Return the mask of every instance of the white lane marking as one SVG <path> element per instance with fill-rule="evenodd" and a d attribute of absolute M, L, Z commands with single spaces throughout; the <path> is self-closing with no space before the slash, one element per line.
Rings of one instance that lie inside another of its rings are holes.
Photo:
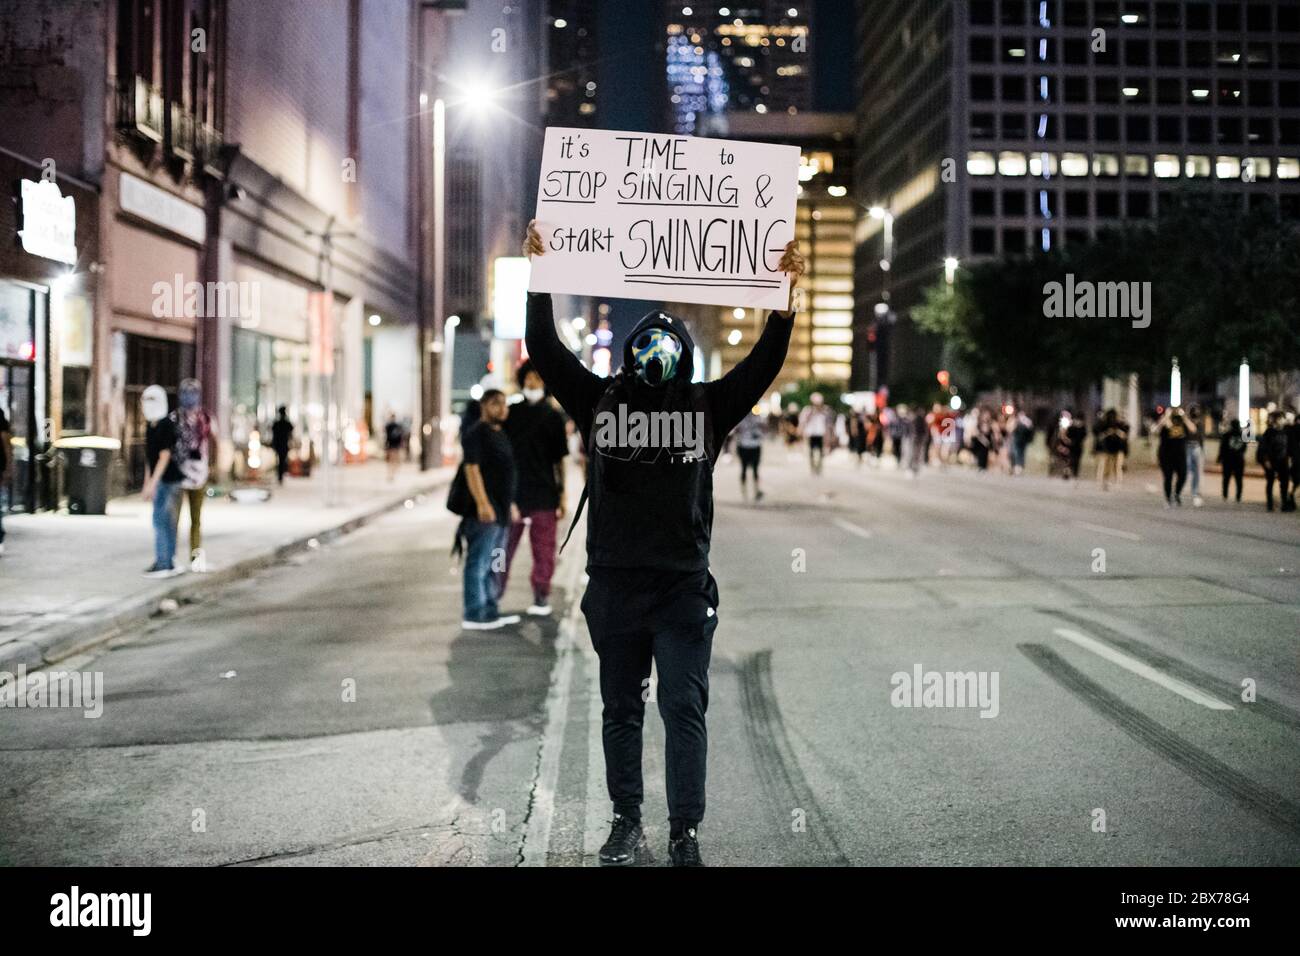
<path fill-rule="evenodd" d="M 1063 628 L 1055 628 L 1054 633 L 1137 675 L 1145 678 L 1193 702 L 1212 710 L 1234 710 L 1233 706 L 1217 699 L 1184 682 L 1159 671 L 1147 664 L 1122 653 L 1095 639 L 1074 630 Z"/>
<path fill-rule="evenodd" d="M 542 738 L 538 775 L 530 799 L 532 809 L 522 849 L 524 866 L 546 866 L 552 826 L 554 821 L 556 790 L 560 767 L 560 758 L 567 724 L 575 657 L 581 651 L 576 638 L 581 597 L 577 592 L 583 564 L 580 558 L 582 547 L 576 547 L 564 558 L 569 562 L 564 578 L 566 590 L 571 602 L 568 612 L 560 624 L 556 644 L 556 657 L 546 701 L 546 723 Z M 580 537 L 581 529 L 575 529 L 575 537 Z"/>
<path fill-rule="evenodd" d="M 599 865 L 598 854 L 612 818 L 612 810 L 605 783 L 602 724 L 603 706 L 599 683 L 599 658 L 587 640 L 582 648 L 587 667 L 589 704 L 588 717 L 588 737 L 587 790 L 585 804 L 583 849 L 584 865 Z"/>
<path fill-rule="evenodd" d="M 832 523 L 851 534 L 867 539 L 872 538 L 873 533 L 869 530 L 846 520 L 839 518 L 835 518 Z"/>
<path fill-rule="evenodd" d="M 1103 534 L 1107 534 L 1133 541 L 1142 541 L 1141 537 L 1134 533 L 1116 529 L 1081 521 L 1075 521 L 1076 526 Z"/>

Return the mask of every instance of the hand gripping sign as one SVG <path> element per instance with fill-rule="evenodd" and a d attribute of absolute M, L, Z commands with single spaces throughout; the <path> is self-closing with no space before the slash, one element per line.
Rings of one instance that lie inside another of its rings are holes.
<path fill-rule="evenodd" d="M 536 217 L 547 253 L 532 260 L 529 291 L 646 299 L 783 310 L 789 302 L 788 278 L 777 268 L 785 247 L 794 238 L 800 150 L 795 146 L 629 132 L 551 127 L 546 132 Z"/>

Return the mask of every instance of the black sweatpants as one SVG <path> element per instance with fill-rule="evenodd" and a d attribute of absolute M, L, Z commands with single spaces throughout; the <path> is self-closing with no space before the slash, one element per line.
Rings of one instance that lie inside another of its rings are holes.
<path fill-rule="evenodd" d="M 1266 487 L 1266 502 L 1269 509 L 1273 508 L 1274 501 L 1273 484 L 1277 481 L 1280 495 L 1280 506 L 1285 508 L 1289 498 L 1290 479 L 1291 477 L 1287 463 L 1283 462 L 1280 468 L 1271 468 L 1266 464 L 1264 468 Z"/>
<path fill-rule="evenodd" d="M 600 683 L 603 706 L 603 740 L 608 791 L 616 813 L 640 819 L 643 798 L 642 733 L 646 700 L 656 698 L 666 735 L 665 767 L 669 817 L 673 824 L 692 826 L 704 817 L 707 744 L 705 717 L 708 701 L 708 673 L 713 635 L 717 625 L 718 586 L 707 569 L 695 572 L 591 567 L 582 607 L 600 664 Z M 652 658 L 657 672 L 657 687 L 649 687 Z"/>
<path fill-rule="evenodd" d="M 1221 462 L 1222 470 L 1222 495 L 1225 501 L 1229 498 L 1230 482 L 1235 481 L 1235 500 L 1240 501 L 1242 496 L 1243 480 L 1245 463 L 1243 459 L 1229 459 Z"/>
<path fill-rule="evenodd" d="M 1185 457 L 1167 457 L 1159 462 L 1162 473 L 1164 494 L 1167 501 L 1171 501 L 1175 495 L 1180 497 L 1187 477 L 1187 471 Z M 1176 484 L 1173 482 L 1176 477 Z"/>

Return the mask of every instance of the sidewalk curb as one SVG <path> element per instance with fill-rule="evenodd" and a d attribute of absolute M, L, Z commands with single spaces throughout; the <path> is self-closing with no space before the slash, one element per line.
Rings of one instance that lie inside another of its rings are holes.
<path fill-rule="evenodd" d="M 115 606 L 58 625 L 23 633 L 0 645 L 0 672 L 22 665 L 30 670 L 47 666 L 110 640 L 131 625 L 141 623 L 158 615 L 160 602 L 169 598 L 182 604 L 196 601 L 205 593 L 225 586 L 283 562 L 292 556 L 310 549 L 309 542 L 327 543 L 359 529 L 377 518 L 403 506 L 406 501 L 418 495 L 432 493 L 448 485 L 452 477 L 448 475 L 426 484 L 417 486 L 371 509 L 338 524 L 307 534 L 271 549 L 253 554 L 217 571 L 200 575 L 186 574 L 178 577 L 168 588 L 142 596 L 132 596 Z"/>

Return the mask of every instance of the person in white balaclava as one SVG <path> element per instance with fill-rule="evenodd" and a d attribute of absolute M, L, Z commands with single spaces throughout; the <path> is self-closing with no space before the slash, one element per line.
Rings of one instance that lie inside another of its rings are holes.
<path fill-rule="evenodd" d="M 174 566 L 177 532 L 178 511 L 182 477 L 175 453 L 178 436 L 176 418 L 168 413 L 168 399 L 165 391 L 160 385 L 151 385 L 144 390 L 141 400 L 142 412 L 147 422 L 146 443 L 147 470 L 142 495 L 146 501 L 153 501 L 152 519 L 155 541 L 155 560 L 144 573 L 146 577 L 168 577 L 178 573 Z"/>

